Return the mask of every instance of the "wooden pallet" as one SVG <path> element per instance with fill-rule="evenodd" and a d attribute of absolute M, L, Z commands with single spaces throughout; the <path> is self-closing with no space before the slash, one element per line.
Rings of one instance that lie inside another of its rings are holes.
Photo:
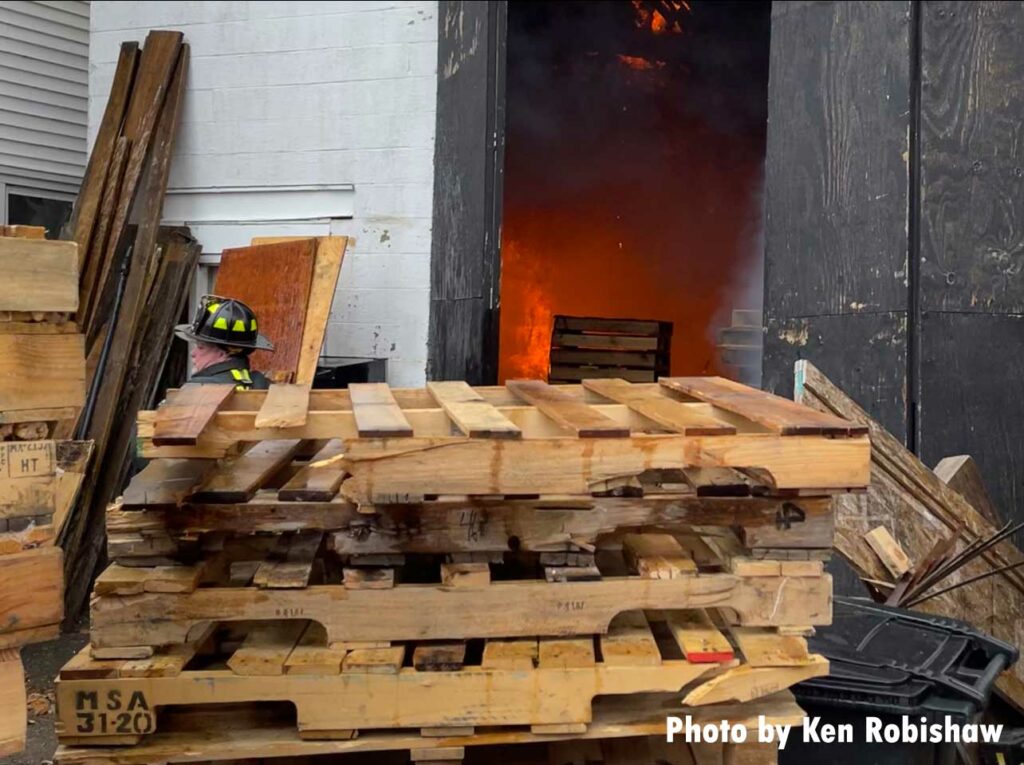
<path fill-rule="evenodd" d="M 590 495 L 637 482 L 648 471 L 729 468 L 751 472 L 775 493 L 816 495 L 865 487 L 869 479 L 870 446 L 862 427 L 720 378 L 665 378 L 658 384 L 636 385 L 620 380 L 587 380 L 580 386 L 551 386 L 538 381 L 511 381 L 504 387 L 474 389 L 460 382 L 430 383 L 426 389 L 393 390 L 380 383 L 354 385 L 343 391 L 310 391 L 302 386 L 274 386 L 268 391 L 230 391 L 211 386 L 188 386 L 172 395 L 157 412 L 140 413 L 139 432 L 145 457 L 217 458 L 236 453 L 247 442 L 262 442 L 245 453 L 225 461 L 201 482 L 192 496 L 232 503 L 251 496 L 253 482 L 290 462 L 302 440 L 334 440 L 291 489 L 312 481 L 321 492 L 333 491 L 360 506 L 417 502 L 438 495 Z"/>
<path fill-rule="evenodd" d="M 534 732 L 583 732 L 591 720 L 591 704 L 594 696 L 681 692 L 677 702 L 687 706 L 750 701 L 828 671 L 826 659 L 808 652 L 805 638 L 771 629 L 727 626 L 718 612 L 635 611 L 617 615 L 606 634 L 547 638 L 504 638 L 464 641 L 338 643 L 329 641 L 320 625 L 301 619 L 242 625 L 219 631 L 209 628 L 193 633 L 192 641 L 136 660 L 96 660 L 87 647 L 61 671 L 57 684 L 58 732 L 76 742 L 113 737 L 126 744 L 156 730 L 159 709 L 169 706 L 287 701 L 295 706 L 300 735 L 308 738 L 337 737 L 341 731 L 402 728 L 443 729 L 483 726 L 530 725 Z"/>
<path fill-rule="evenodd" d="M 615 614 L 631 609 L 686 609 L 715 607 L 731 609 L 734 623 L 750 626 L 798 626 L 828 624 L 831 618 L 831 580 L 818 560 L 758 560 L 747 556 L 735 537 L 727 534 L 679 537 L 663 534 L 623 535 L 620 551 L 539 553 L 532 561 L 535 567 L 489 565 L 490 557 L 448 555 L 449 562 L 437 563 L 437 556 L 337 556 L 324 549 L 319 533 L 222 541 L 222 549 L 203 562 L 189 566 L 126 567 L 114 564 L 98 578 L 92 605 L 91 634 L 93 646 L 109 656 L 131 656 L 121 650 L 186 643 L 188 636 L 208 622 L 310 618 L 324 627 L 330 643 L 430 639 L 459 639 L 604 633 Z"/>
<path fill-rule="evenodd" d="M 670 374 L 670 349 L 673 324 L 665 321 L 579 317 L 556 315 L 553 320 L 550 357 L 549 383 L 577 383 L 588 378 L 620 378 L 635 382 L 656 382 L 658 377 Z"/>
<path fill-rule="evenodd" d="M 585 733 L 536 733 L 525 727 L 509 726 L 458 732 L 448 736 L 423 736 L 414 731 L 368 731 L 349 738 L 313 740 L 299 738 L 293 715 L 268 705 L 168 710 L 160 716 L 160 729 L 135 746 L 60 746 L 54 759 L 58 765 L 177 765 L 181 763 L 221 763 L 264 762 L 276 765 L 324 765 L 368 760 L 346 756 L 372 752 L 375 762 L 439 761 L 477 763 L 524 763 L 532 761 L 520 749 L 540 755 L 539 764 L 605 761 L 609 765 L 637 765 L 644 760 L 615 759 L 610 752 L 617 740 L 628 741 L 634 754 L 644 750 L 645 737 L 651 737 L 652 762 L 686 765 L 709 765 L 722 762 L 722 747 L 665 743 L 665 716 L 679 712 L 678 695 L 600 696 L 593 703 L 593 718 Z M 726 704 L 685 710 L 696 722 L 720 724 L 723 719 L 744 726 L 755 736 L 759 715 L 772 724 L 802 725 L 803 714 L 789 692 L 784 691 L 742 705 Z M 749 762 L 770 765 L 775 761 L 769 752 Z M 590 756 L 591 752 L 602 752 L 600 761 Z"/>
<path fill-rule="evenodd" d="M 237 503 L 200 502 L 188 497 L 194 483 L 202 481 L 212 467 L 199 460 L 155 460 L 133 479 L 120 501 L 107 509 L 108 558 L 123 565 L 169 564 L 194 558 L 208 536 L 320 531 L 330 534 L 331 548 L 340 555 L 571 550 L 614 544 L 621 533 L 643 529 L 680 532 L 697 525 L 737 529 L 742 543 L 754 555 L 829 551 L 833 538 L 833 515 L 829 497 L 785 498 L 735 495 L 751 494 L 751 481 L 732 470 L 681 470 L 676 483 L 638 484 L 642 497 L 550 495 L 536 498 L 441 496 L 418 503 L 375 505 L 373 513 L 332 495 L 336 484 L 319 493 L 306 482 L 303 490 L 289 489 L 309 473 L 310 461 L 294 461 L 277 474 L 252 483 Z"/>

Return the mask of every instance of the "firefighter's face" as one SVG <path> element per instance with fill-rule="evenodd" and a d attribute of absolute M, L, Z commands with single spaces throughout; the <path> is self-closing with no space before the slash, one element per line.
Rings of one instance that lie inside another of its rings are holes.
<path fill-rule="evenodd" d="M 194 344 L 191 352 L 191 356 L 194 372 L 199 372 L 212 365 L 220 362 L 228 358 L 227 352 L 219 347 L 211 344 L 200 342 Z"/>

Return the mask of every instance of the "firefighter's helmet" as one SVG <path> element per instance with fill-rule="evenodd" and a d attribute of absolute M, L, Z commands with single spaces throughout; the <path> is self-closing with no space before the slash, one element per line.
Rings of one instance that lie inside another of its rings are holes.
<path fill-rule="evenodd" d="M 273 344 L 265 337 L 258 333 L 257 319 L 253 311 L 241 301 L 214 295 L 205 295 L 201 300 L 192 323 L 175 326 L 175 335 L 189 341 L 207 343 L 241 351 L 264 350 L 274 350 Z"/>

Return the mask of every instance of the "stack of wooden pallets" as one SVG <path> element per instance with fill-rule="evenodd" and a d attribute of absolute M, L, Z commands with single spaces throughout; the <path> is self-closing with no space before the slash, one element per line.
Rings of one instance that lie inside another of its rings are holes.
<path fill-rule="evenodd" d="M 585 379 L 598 378 L 615 378 L 635 382 L 655 382 L 660 376 L 669 375 L 671 342 L 673 323 L 666 321 L 565 316 L 557 315 L 553 321 L 548 382 L 578 383 Z"/>
<path fill-rule="evenodd" d="M 482 389 L 447 381 L 404 391 L 373 383 L 330 392 L 283 384 L 266 391 L 234 391 L 228 386 L 186 386 L 140 418 L 139 435 L 150 462 L 108 512 L 110 566 L 95 583 L 90 645 L 61 671 L 57 686 L 60 763 L 165 763 L 390 751 L 415 761 L 474 761 L 488 745 L 547 743 L 563 756 L 567 746 L 616 749 L 615 738 L 663 735 L 667 713 L 755 724 L 758 713 L 783 723 L 799 719 L 788 686 L 827 672 L 827 661 L 808 652 L 805 635 L 831 619 L 831 581 L 821 565 L 832 544 L 831 495 L 866 487 L 871 449 L 861 427 L 719 378 L 667 378 L 650 385 L 605 378 L 557 388 L 535 380 Z"/>
<path fill-rule="evenodd" d="M 46 241 L 42 227 L 0 226 L 0 270 L 5 276 L 0 288 L 0 683 L 4 697 L 0 706 L 0 755 L 23 748 L 26 720 L 25 698 L 19 647 L 57 636 L 63 613 L 62 553 L 54 541 L 77 493 L 90 452 L 89 443 L 53 439 L 68 439 L 84 399 L 85 361 L 82 338 L 72 317 L 78 305 L 78 255 L 75 243 Z"/>

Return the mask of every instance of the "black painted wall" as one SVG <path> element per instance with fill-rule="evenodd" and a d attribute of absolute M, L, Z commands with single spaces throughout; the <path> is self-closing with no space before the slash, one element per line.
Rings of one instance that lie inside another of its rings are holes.
<path fill-rule="evenodd" d="M 442 0 L 439 4 L 438 88 L 435 151 L 435 171 L 431 258 L 431 295 L 427 377 L 434 380 L 465 380 L 472 384 L 493 384 L 496 375 L 500 221 L 504 133 L 504 58 L 507 3 L 464 0 Z"/>
<path fill-rule="evenodd" d="M 949 454 L 969 453 L 977 460 L 996 504 L 1006 517 L 1024 518 L 1024 179 L 1024 4 L 1004 2 L 775 2 L 773 13 L 766 187 L 765 388 L 790 396 L 794 359 L 810 359 L 931 465 Z"/>

